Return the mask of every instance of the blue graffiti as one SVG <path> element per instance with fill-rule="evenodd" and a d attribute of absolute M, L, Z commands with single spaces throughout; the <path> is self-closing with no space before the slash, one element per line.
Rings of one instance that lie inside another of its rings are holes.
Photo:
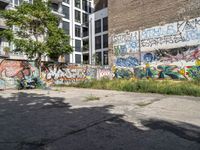
<path fill-rule="evenodd" d="M 123 67 L 134 67 L 139 65 L 139 62 L 137 58 L 133 57 L 129 56 L 131 57 L 125 58 L 118 58 L 116 62 L 116 66 Z"/>
<path fill-rule="evenodd" d="M 129 43 L 128 44 L 127 46 L 131 53 L 132 52 L 136 52 L 138 47 L 138 45 L 137 41 L 133 41 Z"/>
<path fill-rule="evenodd" d="M 155 55 L 154 55 L 151 53 L 146 53 L 143 57 L 143 61 L 147 63 L 152 62 L 156 59 Z"/>
<path fill-rule="evenodd" d="M 199 40 L 200 38 L 200 31 L 196 29 L 193 30 L 187 31 L 186 32 L 186 40 L 188 41 L 195 40 Z"/>
<path fill-rule="evenodd" d="M 141 34 L 142 39 L 158 38 L 159 37 L 169 35 L 173 35 L 177 34 L 177 28 L 174 24 L 170 24 L 165 27 L 156 27 L 143 30 Z"/>

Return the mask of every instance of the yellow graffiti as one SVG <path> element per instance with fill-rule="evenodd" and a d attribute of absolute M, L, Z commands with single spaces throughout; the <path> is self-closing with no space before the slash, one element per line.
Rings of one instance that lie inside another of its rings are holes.
<path fill-rule="evenodd" d="M 185 74 L 185 69 L 180 69 L 179 73 L 184 76 Z"/>
<path fill-rule="evenodd" d="M 148 62 L 146 65 L 146 68 L 149 68 L 150 66 L 150 64 Z"/>
<path fill-rule="evenodd" d="M 200 59 L 197 59 L 195 63 L 197 65 L 195 66 L 200 66 Z"/>

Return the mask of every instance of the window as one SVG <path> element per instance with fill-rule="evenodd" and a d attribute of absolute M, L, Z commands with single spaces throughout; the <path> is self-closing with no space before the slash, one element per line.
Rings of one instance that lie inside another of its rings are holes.
<path fill-rule="evenodd" d="M 90 40 L 87 39 L 83 40 L 83 51 L 89 51 L 89 41 Z"/>
<path fill-rule="evenodd" d="M 69 19 L 69 7 L 62 5 L 63 9 L 62 7 L 62 11 L 65 16 L 65 18 Z"/>
<path fill-rule="evenodd" d="M 96 36 L 95 39 L 95 49 L 98 50 L 96 49 L 101 49 L 101 36 Z"/>
<path fill-rule="evenodd" d="M 81 27 L 77 25 L 75 25 L 75 36 L 77 37 L 81 37 Z"/>
<path fill-rule="evenodd" d="M 108 65 L 108 51 L 104 51 L 103 54 L 103 65 Z"/>
<path fill-rule="evenodd" d="M 87 11 L 87 7 L 88 9 L 87 5 L 88 6 L 87 4 L 87 0 L 82 0 L 82 9 L 86 11 Z"/>
<path fill-rule="evenodd" d="M 75 7 L 80 8 L 81 8 L 80 4 L 80 0 L 75 0 Z"/>
<path fill-rule="evenodd" d="M 59 5 L 55 3 L 51 3 L 51 6 L 52 10 L 58 12 L 59 8 Z"/>
<path fill-rule="evenodd" d="M 88 30 L 88 28 L 86 27 L 84 27 L 82 28 L 83 32 L 82 30 L 83 34 L 83 37 L 87 37 L 89 33 Z"/>
<path fill-rule="evenodd" d="M 91 9 L 92 5 L 91 7 L 91 2 L 89 2 L 89 13 L 93 12 L 92 11 L 92 7 Z"/>
<path fill-rule="evenodd" d="M 66 63 L 70 63 L 70 55 L 65 55 L 65 61 Z"/>
<path fill-rule="evenodd" d="M 104 18 L 103 19 L 103 31 L 107 31 L 108 29 L 108 17 Z"/>
<path fill-rule="evenodd" d="M 87 24 L 88 22 L 88 15 L 84 13 L 82 14 L 83 20 L 83 24 Z"/>
<path fill-rule="evenodd" d="M 81 40 L 77 40 L 76 38 L 75 43 L 75 51 L 80 52 L 81 52 Z"/>
<path fill-rule="evenodd" d="M 75 54 L 75 62 L 78 64 L 82 63 L 81 62 L 81 55 L 79 54 Z"/>
<path fill-rule="evenodd" d="M 95 22 L 95 33 L 100 33 L 101 31 L 101 19 L 100 19 L 96 21 Z"/>
<path fill-rule="evenodd" d="M 83 64 L 89 64 L 89 54 L 83 54 Z"/>
<path fill-rule="evenodd" d="M 107 48 L 108 46 L 108 34 L 104 34 L 103 37 L 103 48 Z"/>
<path fill-rule="evenodd" d="M 63 27 L 62 25 L 64 32 L 65 30 L 65 33 L 69 35 L 70 34 L 69 31 L 69 22 L 67 22 L 63 21 Z"/>
<path fill-rule="evenodd" d="M 96 65 L 101 65 L 101 59 L 102 61 L 101 56 L 101 52 L 96 52 L 96 56 L 95 59 Z"/>
<path fill-rule="evenodd" d="M 81 21 L 81 15 L 80 11 L 75 10 L 75 21 L 80 23 Z"/>
<path fill-rule="evenodd" d="M 20 0 L 14 0 L 14 5 L 16 6 L 18 6 L 24 1 Z"/>
<path fill-rule="evenodd" d="M 64 0 L 62 1 L 66 3 L 69 4 L 69 1 L 71 0 Z"/>

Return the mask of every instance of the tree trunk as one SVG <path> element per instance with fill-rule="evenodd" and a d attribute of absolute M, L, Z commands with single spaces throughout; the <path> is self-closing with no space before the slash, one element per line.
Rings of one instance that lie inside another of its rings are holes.
<path fill-rule="evenodd" d="M 39 76 L 41 79 L 41 54 L 38 54 L 38 55 L 35 61 L 37 69 L 38 69 Z"/>

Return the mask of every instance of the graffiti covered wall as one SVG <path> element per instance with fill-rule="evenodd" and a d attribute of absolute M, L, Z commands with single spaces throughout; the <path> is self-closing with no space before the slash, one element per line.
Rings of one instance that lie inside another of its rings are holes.
<path fill-rule="evenodd" d="M 11 88 L 16 88 L 17 82 L 22 79 L 24 78 L 28 79 L 29 78 L 37 77 L 38 75 L 38 71 L 35 67 L 33 62 L 21 61 L 16 60 L 12 60 L 0 59 L 0 89 Z"/>
<path fill-rule="evenodd" d="M 165 78 L 180 79 L 184 78 L 187 79 L 196 78 L 200 78 L 199 74 L 200 70 L 200 32 L 200 18 L 196 18 L 189 20 L 185 21 L 181 21 L 174 23 L 166 24 L 162 26 L 158 26 L 138 31 L 131 32 L 127 32 L 112 36 L 110 40 L 113 47 L 114 52 L 115 56 L 114 63 L 116 67 L 121 68 L 133 68 L 133 72 L 135 77 L 140 78 L 148 77 L 155 78 Z M 132 45 L 136 48 L 133 51 L 130 43 L 136 43 Z"/>
<path fill-rule="evenodd" d="M 68 66 L 65 64 L 43 64 L 42 69 L 42 76 L 43 80 L 47 83 L 54 84 L 68 84 L 73 83 L 78 81 L 82 81 L 86 79 L 86 74 L 85 76 L 86 69 L 85 67 L 73 66 Z"/>
<path fill-rule="evenodd" d="M 44 84 L 50 85 L 55 84 L 55 85 L 62 84 L 69 84 L 81 81 L 95 79 L 100 79 L 106 77 L 110 79 L 111 79 L 115 76 L 114 75 L 112 71 L 111 68 L 107 67 L 85 66 L 69 65 L 62 63 L 43 63 L 41 67 L 42 68 L 41 73 L 41 78 Z M 19 60 L 10 60 L 2 59 L 0 62 L 0 89 L 16 88 L 20 81 L 24 79 L 29 80 L 27 79 L 39 78 L 39 73 L 33 62 L 23 61 Z"/>
<path fill-rule="evenodd" d="M 158 49 L 169 49 L 179 47 L 189 46 L 196 45 L 200 44 L 199 42 L 200 38 L 200 18 L 196 18 L 190 20 L 177 22 L 175 23 L 167 24 L 163 26 L 159 26 L 142 30 L 140 33 L 141 37 L 141 51 L 150 51 Z"/>

